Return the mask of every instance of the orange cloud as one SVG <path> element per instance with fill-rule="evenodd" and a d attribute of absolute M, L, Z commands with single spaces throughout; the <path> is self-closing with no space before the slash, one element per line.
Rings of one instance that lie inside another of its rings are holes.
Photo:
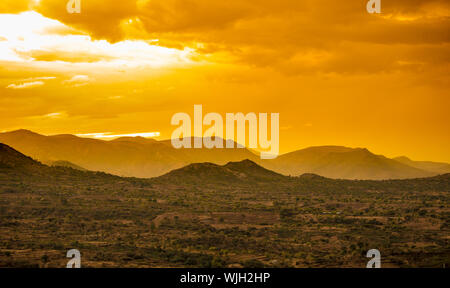
<path fill-rule="evenodd" d="M 26 11 L 32 8 L 33 4 L 33 1 L 29 0 L 2 0 L 0 3 L 0 13 L 17 13 L 21 12 Z"/>

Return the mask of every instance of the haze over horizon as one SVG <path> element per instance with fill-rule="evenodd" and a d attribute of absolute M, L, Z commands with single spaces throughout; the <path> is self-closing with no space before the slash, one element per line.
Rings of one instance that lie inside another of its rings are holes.
<path fill-rule="evenodd" d="M 46 135 L 63 134 L 120 135 L 146 133 L 159 133 L 159 139 L 169 139 L 174 127 L 169 124 L 172 115 L 179 112 L 193 114 L 193 104 L 202 104 L 206 113 L 280 113 L 280 154 L 311 146 L 333 145 L 367 148 L 375 153 L 393 157 L 405 155 L 415 160 L 450 162 L 449 106 L 450 4 L 445 0 L 419 1 L 383 1 L 382 14 L 367 14 L 365 0 L 342 3 L 330 0 L 312 1 L 263 1 L 245 0 L 221 2 L 194 0 L 186 2 L 179 0 L 159 1 L 129 0 L 109 5 L 99 0 L 82 1 L 82 14 L 67 14 L 66 1 L 48 0 L 1 0 L 0 10 L 0 131 L 10 131 L 23 128 Z"/>
<path fill-rule="evenodd" d="M 159 136 L 160 132 L 144 132 L 140 133 L 120 134 L 114 134 L 110 132 L 97 133 L 79 134 L 64 133 L 48 134 L 39 133 L 28 129 L 16 129 L 18 130 L 6 131 L 0 131 L 0 135 L 3 133 L 11 133 L 25 131 L 33 133 L 44 136 L 57 136 L 68 135 L 75 136 L 81 138 L 93 139 L 103 141 L 112 141 L 117 140 L 123 138 L 140 138 L 151 139 L 162 142 L 172 140 L 169 138 L 163 138 Z M 310 148 L 331 147 L 343 147 L 351 149 L 366 149 L 371 151 L 376 155 L 381 155 L 386 156 L 389 158 L 400 158 L 405 157 L 410 160 L 417 161 L 432 161 L 434 162 L 449 163 L 445 161 L 439 161 L 427 159 L 416 159 L 405 154 L 401 155 L 388 155 L 381 153 L 377 153 L 371 149 L 367 147 L 353 147 L 344 145 L 326 144 L 324 145 L 319 145 L 303 147 L 298 147 L 293 150 L 284 152 L 279 154 L 278 156 L 284 155 L 301 150 Z M 254 152 L 259 153 L 258 149 L 252 149 L 245 147 L 247 149 Z M 234 141 L 234 139 L 223 139 L 229 141 Z"/>
<path fill-rule="evenodd" d="M 138 137 L 121 137 L 111 140 L 84 138 L 68 134 L 51 136 L 46 136 L 26 130 L 18 130 L 10 133 L 0 133 L 0 142 L 5 144 L 30 157 L 48 165 L 65 166 L 83 170 L 100 171 L 120 176 L 147 178 L 157 177 L 179 168 L 195 163 L 212 163 L 220 165 L 238 161 L 249 160 L 265 168 L 287 176 L 299 176 L 303 174 L 313 174 L 336 179 L 369 179 L 374 180 L 420 178 L 450 173 L 450 164 L 438 162 L 420 161 L 413 161 L 407 157 L 389 158 L 382 155 L 377 155 L 365 148 L 350 148 L 342 146 L 323 146 L 309 147 L 281 155 L 274 159 L 262 159 L 257 152 L 247 148 L 243 149 L 237 148 L 232 149 L 208 148 L 193 149 L 185 148 L 177 149 L 173 147 L 170 140 L 158 141 L 154 139 Z M 191 143 L 195 142 L 191 136 Z"/>

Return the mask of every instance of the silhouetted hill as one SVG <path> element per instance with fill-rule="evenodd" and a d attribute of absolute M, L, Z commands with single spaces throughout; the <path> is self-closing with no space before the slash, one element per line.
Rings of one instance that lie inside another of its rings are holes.
<path fill-rule="evenodd" d="M 101 184 L 129 181 L 129 179 L 116 176 L 101 172 L 96 172 L 88 171 L 78 166 L 74 166 L 69 162 L 59 161 L 59 165 L 49 166 L 41 163 L 31 158 L 4 144 L 0 143 L 0 187 L 4 183 L 17 181 L 24 182 L 22 181 L 38 182 L 44 187 L 49 185 L 53 185 L 56 183 L 68 181 L 72 183 L 84 183 L 85 185 L 102 183 Z"/>
<path fill-rule="evenodd" d="M 171 182 L 180 182 L 184 181 L 188 183 L 194 182 L 207 184 L 222 183 L 226 183 L 230 185 L 234 183 L 243 182 L 256 184 L 263 182 L 273 182 L 286 180 L 287 177 L 266 169 L 249 160 L 245 160 L 238 162 L 231 162 L 222 166 L 211 163 L 201 163 L 191 164 L 185 167 L 170 172 L 156 179 Z"/>
<path fill-rule="evenodd" d="M 28 169 L 38 167 L 44 167 L 43 165 L 29 157 L 26 156 L 12 148 L 7 145 L 0 143 L 0 168 L 5 169 Z"/>

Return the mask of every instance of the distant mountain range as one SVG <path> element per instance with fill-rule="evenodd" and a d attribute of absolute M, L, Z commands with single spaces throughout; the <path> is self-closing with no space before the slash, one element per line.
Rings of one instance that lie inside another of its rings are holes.
<path fill-rule="evenodd" d="M 72 135 L 45 136 L 26 130 L 19 130 L 0 134 L 0 143 L 6 144 L 31 157 L 44 163 L 51 163 L 57 161 L 67 161 L 82 168 L 94 171 L 102 171 L 121 176 L 128 176 L 144 178 L 148 178 L 162 175 L 172 170 L 177 169 L 196 162 L 211 162 L 223 165 L 231 161 L 239 161 L 245 159 L 258 159 L 258 156 L 245 149 L 174 149 L 169 141 L 159 141 L 138 137 L 128 137 L 107 141 L 79 137 Z"/>
<path fill-rule="evenodd" d="M 149 179 L 125 178 L 101 172 L 82 170 L 78 167 L 58 166 L 49 166 L 41 163 L 21 153 L 5 144 L 0 143 L 0 186 L 11 181 L 38 183 L 42 185 L 53 185 L 59 181 L 68 181 L 75 186 L 79 183 L 98 185 L 120 183 L 129 183 L 143 187 L 149 185 L 157 185 L 179 187 L 188 187 L 185 185 L 193 185 L 197 187 L 207 187 L 212 185 L 216 189 L 247 189 L 251 187 L 263 187 L 284 188 L 303 183 L 315 184 L 325 188 L 330 184 L 337 185 L 341 188 L 346 187 L 346 184 L 360 185 L 387 185 L 394 183 L 415 187 L 419 184 L 429 189 L 437 185 L 437 187 L 448 189 L 450 173 L 430 177 L 407 180 L 373 181 L 334 180 L 314 174 L 304 174 L 300 176 L 292 177 L 282 175 L 267 169 L 250 160 L 244 160 L 237 162 L 230 162 L 224 165 L 219 165 L 211 163 L 198 163 L 190 164 L 182 168 L 171 171 L 161 176 Z"/>
<path fill-rule="evenodd" d="M 330 178 L 353 179 L 371 179 L 375 180 L 386 179 L 398 179 L 427 177 L 439 174 L 445 173 L 445 170 L 440 173 L 415 167 L 381 155 L 375 155 L 366 149 L 358 148 L 350 148 L 338 146 L 323 146 L 321 147 L 311 147 L 282 155 L 265 166 L 270 169 L 286 175 L 297 176 L 306 173 L 311 173 Z"/>
<path fill-rule="evenodd" d="M 44 163 L 51 165 L 70 167 L 81 170 L 101 171 L 120 176 L 126 176 L 144 178 L 156 177 L 186 166 L 193 170 L 196 166 L 187 166 L 196 163 L 211 163 L 210 168 L 215 169 L 230 162 L 237 162 L 248 160 L 270 170 L 285 175 L 297 176 L 307 173 L 311 173 L 330 178 L 355 179 L 398 179 L 428 177 L 450 172 L 450 165 L 445 163 L 423 162 L 413 161 L 405 157 L 390 159 L 380 155 L 376 155 L 365 149 L 334 146 L 311 147 L 282 155 L 273 160 L 261 160 L 257 154 L 247 149 L 176 149 L 172 147 L 170 140 L 160 141 L 138 137 L 124 137 L 109 141 L 77 137 L 73 135 L 65 135 L 45 136 L 26 130 L 18 130 L 12 132 L 0 133 L 0 142 L 8 145 L 24 154 Z M 219 173 L 228 173 L 228 169 Z"/>

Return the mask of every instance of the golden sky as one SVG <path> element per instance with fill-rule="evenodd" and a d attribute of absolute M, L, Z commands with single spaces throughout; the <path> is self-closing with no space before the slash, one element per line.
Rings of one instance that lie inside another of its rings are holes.
<path fill-rule="evenodd" d="M 367 14 L 365 0 L 340 1 L 330 0 L 231 0 L 223 1 L 201 0 L 123 0 L 119 1 L 81 0 L 82 14 L 68 14 L 65 0 L 0 0 L 0 132 L 23 128 L 44 134 L 60 134 L 117 135 L 158 132 L 158 139 L 169 139 L 174 127 L 169 124 L 173 114 L 179 112 L 193 113 L 193 104 L 202 104 L 204 113 L 213 112 L 280 112 L 280 143 L 281 153 L 315 145 L 343 145 L 353 147 L 365 147 L 376 153 L 392 157 L 406 155 L 416 160 L 450 161 L 450 65 L 450 2 L 446 0 L 382 0 L 382 14 Z"/>

